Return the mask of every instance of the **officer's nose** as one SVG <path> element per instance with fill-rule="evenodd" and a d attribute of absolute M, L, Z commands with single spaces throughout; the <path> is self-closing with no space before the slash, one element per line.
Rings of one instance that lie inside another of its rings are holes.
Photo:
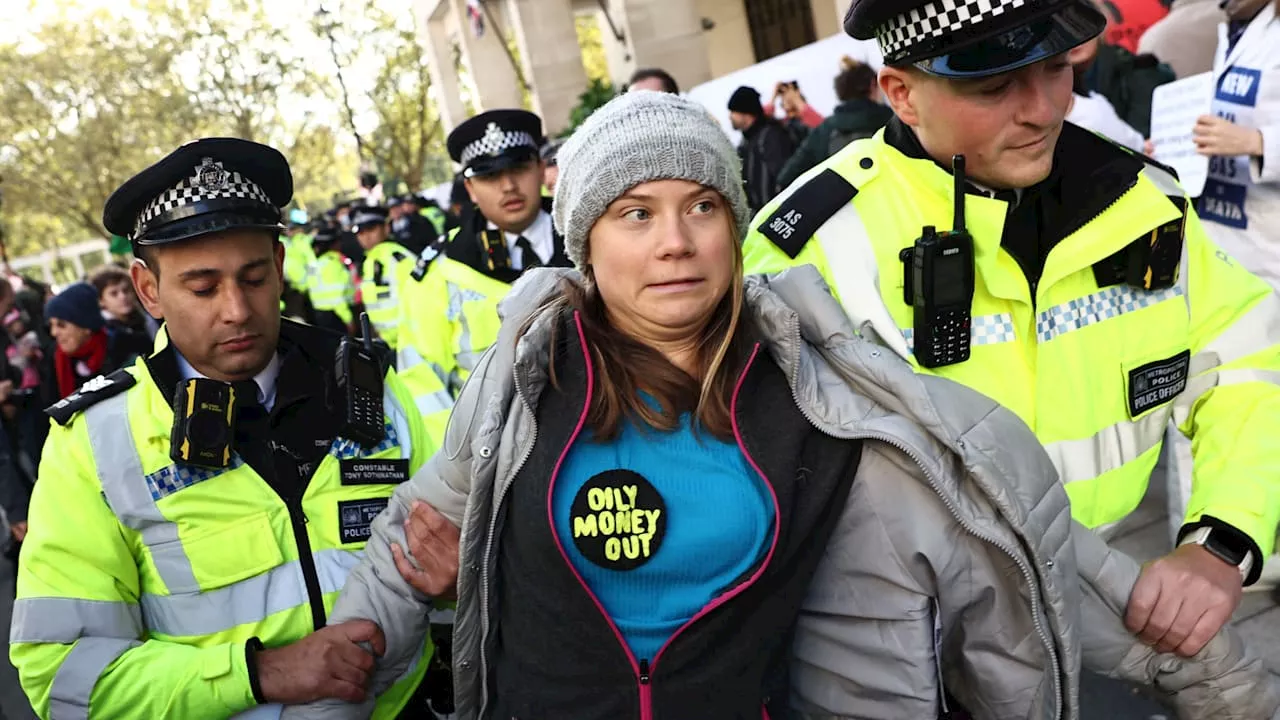
<path fill-rule="evenodd" d="M 247 321 L 250 316 L 250 305 L 248 296 L 244 289 L 235 284 L 227 290 L 224 296 L 221 311 L 223 323 L 238 325 Z"/>
<path fill-rule="evenodd" d="M 1054 79 L 1045 72 L 1043 68 L 1030 68 L 1031 72 L 1023 72 L 1017 82 L 1018 90 L 1019 114 L 1017 118 L 1021 123 L 1043 128 L 1047 128 L 1056 122 L 1058 115 L 1054 100 L 1056 89 Z"/>

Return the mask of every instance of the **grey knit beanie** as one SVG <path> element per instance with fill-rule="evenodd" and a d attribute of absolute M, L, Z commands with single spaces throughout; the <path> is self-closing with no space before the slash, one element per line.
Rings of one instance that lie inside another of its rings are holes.
<path fill-rule="evenodd" d="M 739 155 L 718 123 L 700 104 L 680 96 L 650 91 L 638 91 L 619 96 L 596 111 L 564 144 L 557 155 L 560 172 L 554 200 L 553 214 L 556 227 L 564 238 L 567 254 L 579 269 L 586 268 L 588 232 L 613 201 L 635 186 L 655 180 L 688 180 L 717 190 L 729 204 L 736 219 L 740 240 L 746 235 L 752 216 L 743 187 Z"/>

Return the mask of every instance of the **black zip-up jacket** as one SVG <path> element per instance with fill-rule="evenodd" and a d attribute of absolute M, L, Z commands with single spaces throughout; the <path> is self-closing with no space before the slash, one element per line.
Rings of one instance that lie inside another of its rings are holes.
<path fill-rule="evenodd" d="M 736 438 L 750 465 L 762 474 L 776 499 L 775 540 L 763 560 L 723 591 L 652 658 L 635 658 L 563 553 L 559 539 L 549 522 L 549 503 L 562 459 L 582 431 L 579 421 L 589 400 L 587 359 L 575 323 L 564 323 L 556 358 L 561 390 L 548 385 L 537 402 L 539 437 L 499 511 L 505 514 L 504 529 L 495 545 L 497 632 L 491 636 L 493 668 L 488 718 L 574 718 L 582 720 L 779 718 L 787 716 L 788 692 L 787 672 L 793 628 L 810 581 L 847 497 L 860 457 L 861 443 L 826 437 L 802 416 L 783 373 L 759 346 L 745 364 L 733 398 Z"/>

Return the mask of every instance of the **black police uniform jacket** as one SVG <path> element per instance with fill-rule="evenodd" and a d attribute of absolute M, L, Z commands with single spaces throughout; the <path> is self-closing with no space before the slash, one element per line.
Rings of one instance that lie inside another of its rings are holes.
<path fill-rule="evenodd" d="M 503 231 L 489 229 L 488 221 L 478 208 L 471 206 L 463 213 L 458 231 L 450 237 L 444 246 L 444 252 L 451 259 L 465 264 L 488 276 L 508 284 L 514 283 L 524 271 L 512 269 Z M 563 236 L 553 229 L 554 250 L 553 255 L 543 266 L 568 268 L 574 266 L 565 252 Z M 542 210 L 551 213 L 552 203 L 550 198 L 542 198 Z"/>

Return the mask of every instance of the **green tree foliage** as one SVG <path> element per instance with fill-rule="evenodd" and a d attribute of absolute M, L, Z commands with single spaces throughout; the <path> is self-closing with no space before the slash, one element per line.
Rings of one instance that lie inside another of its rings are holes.
<path fill-rule="evenodd" d="M 566 138 L 583 123 L 591 114 L 617 96 L 617 90 L 608 79 L 592 78 L 586 91 L 579 96 L 579 104 L 570 112 L 570 125 L 561 136 Z"/>

